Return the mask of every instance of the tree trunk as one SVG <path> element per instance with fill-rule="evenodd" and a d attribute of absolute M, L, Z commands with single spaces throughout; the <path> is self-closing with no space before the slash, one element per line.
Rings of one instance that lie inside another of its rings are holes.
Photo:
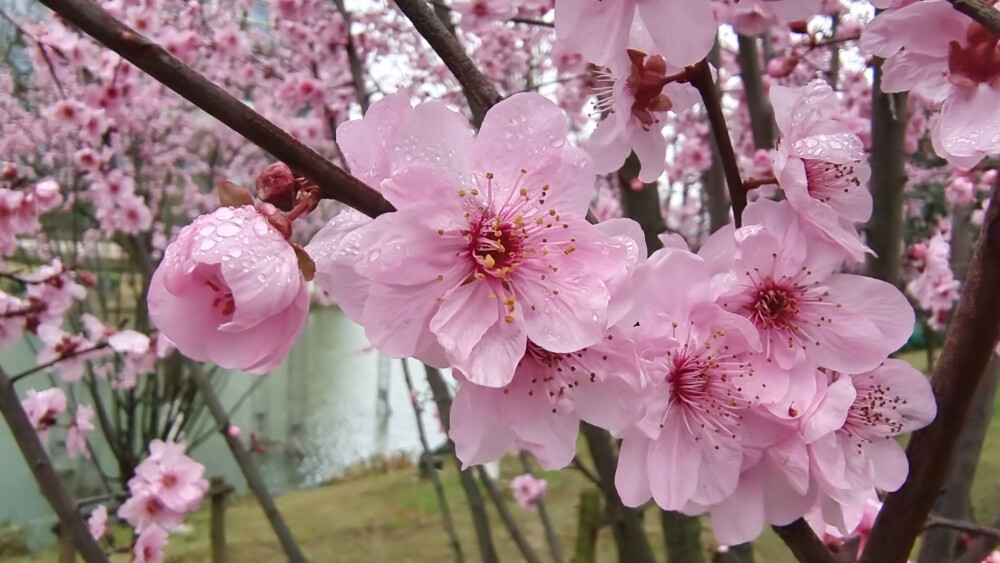
<path fill-rule="evenodd" d="M 907 120 L 907 93 L 886 94 L 881 91 L 881 61 L 877 60 L 873 65 L 875 78 L 872 90 L 873 99 L 870 162 L 872 170 L 870 184 L 873 200 L 873 214 L 866 228 L 868 245 L 876 254 L 867 258 L 867 275 L 900 287 L 901 281 L 903 227 L 903 195 L 907 177 L 905 169 L 905 144 Z"/>

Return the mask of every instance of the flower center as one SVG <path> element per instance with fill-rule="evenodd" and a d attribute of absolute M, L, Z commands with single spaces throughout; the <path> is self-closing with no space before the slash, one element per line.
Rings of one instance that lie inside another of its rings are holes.
<path fill-rule="evenodd" d="M 667 67 L 665 59 L 659 55 L 649 56 L 645 53 L 629 48 L 628 55 L 632 64 L 630 75 L 627 80 L 627 85 L 635 99 L 631 108 L 632 115 L 641 122 L 645 130 L 649 130 L 658 119 L 653 112 L 665 112 L 671 109 L 672 101 L 662 93 L 663 87 L 677 78 L 666 75 Z"/>
<path fill-rule="evenodd" d="M 842 430 L 849 435 L 863 441 L 857 444 L 860 449 L 864 442 L 870 442 L 875 437 L 886 437 L 902 433 L 903 425 L 901 421 L 892 417 L 893 412 L 901 405 L 905 405 L 907 401 L 898 395 L 891 393 L 889 387 L 879 383 L 872 386 L 866 386 L 856 385 L 857 394 L 854 402 L 849 410 L 846 422 Z"/>
<path fill-rule="evenodd" d="M 847 193 L 851 189 L 861 187 L 861 182 L 852 164 L 840 164 L 812 159 L 804 159 L 807 181 L 807 188 L 810 195 L 819 201 L 828 202 L 841 193 Z"/>
<path fill-rule="evenodd" d="M 165 474 L 162 479 L 162 484 L 167 488 L 171 488 L 177 485 L 178 481 L 177 477 L 172 474 Z"/>
<path fill-rule="evenodd" d="M 489 216 L 484 214 L 477 220 L 470 223 L 470 230 L 466 236 L 469 238 L 473 256 L 478 265 L 477 271 L 485 275 L 503 278 L 520 264 L 524 245 L 524 240 L 526 233 L 522 223 L 519 229 L 513 222 L 505 220 L 498 215 Z"/>
<path fill-rule="evenodd" d="M 235 302 L 231 291 L 225 283 L 216 276 L 215 279 L 206 280 L 205 283 L 215 294 L 212 302 L 212 308 L 218 311 L 225 318 L 231 318 L 235 310 Z"/>
<path fill-rule="evenodd" d="M 975 87 L 980 83 L 991 84 L 1000 76 L 1000 49 L 998 49 L 998 38 L 980 24 L 972 22 L 967 29 L 966 44 L 962 45 L 957 41 L 952 41 L 949 46 L 949 79 L 952 83 L 960 86 Z"/>
<path fill-rule="evenodd" d="M 793 327 L 795 319 L 799 312 L 798 301 L 795 295 L 787 289 L 776 284 L 772 280 L 768 280 L 764 285 L 758 288 L 754 294 L 754 300 L 749 312 L 749 318 L 757 327 L 786 329 Z"/>

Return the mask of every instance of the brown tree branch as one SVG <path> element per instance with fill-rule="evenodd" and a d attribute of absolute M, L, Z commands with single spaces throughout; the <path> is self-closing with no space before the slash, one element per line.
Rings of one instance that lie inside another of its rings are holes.
<path fill-rule="evenodd" d="M 688 80 L 699 92 L 706 110 L 722 163 L 733 211 L 735 225 L 740 228 L 742 221 L 742 213 L 747 205 L 747 194 L 743 186 L 738 163 L 722 108 L 720 93 L 713 77 L 708 61 L 704 59 L 702 61 L 685 69 Z"/>
<path fill-rule="evenodd" d="M 877 519 L 862 557 L 861 563 L 902 563 L 906 561 L 916 539 L 923 530 L 926 518 L 946 478 L 971 402 L 1000 336 L 1000 294 L 996 290 L 1000 282 L 1000 183 L 994 189 L 978 241 L 954 316 L 932 378 L 932 385 L 937 403 L 937 416 L 931 424 L 913 435 L 907 449 L 910 472 L 908 479 L 899 490 L 888 495 Z"/>
<path fill-rule="evenodd" d="M 370 97 L 365 84 L 365 75 L 364 70 L 353 35 L 351 31 L 352 19 L 351 13 L 347 10 L 345 5 L 344 0 L 334 0 L 335 5 L 344 20 L 346 40 L 345 48 L 349 63 L 352 79 L 353 86 L 363 115 L 366 114 L 370 105 Z"/>
<path fill-rule="evenodd" d="M 77 550 L 87 563 L 108 563 L 108 558 L 93 538 L 85 521 L 77 509 L 77 503 L 63 485 L 18 398 L 11 380 L 0 367 L 0 410 L 40 489 L 59 518 L 62 529 L 68 531 Z"/>
<path fill-rule="evenodd" d="M 991 536 L 981 535 L 968 547 L 967 551 L 960 556 L 955 563 L 981 563 L 1000 543 L 1000 538 L 995 538 Z M 998 514 L 991 526 L 995 529 L 1000 529 L 1000 514 Z"/>
<path fill-rule="evenodd" d="M 926 528 L 943 527 L 949 528 L 969 533 L 978 536 L 986 536 L 1000 541 L 1000 529 L 979 525 L 974 523 L 956 519 L 932 516 L 927 519 Z"/>
<path fill-rule="evenodd" d="M 804 519 L 800 518 L 787 526 L 773 526 L 774 531 L 786 544 L 800 563 L 837 563 L 836 558 L 816 535 Z"/>
<path fill-rule="evenodd" d="M 957 10 L 967 15 L 990 31 L 999 38 L 1000 36 L 1000 11 L 984 3 L 980 0 L 948 0 L 953 6 Z"/>
<path fill-rule="evenodd" d="M 187 66 L 160 46 L 137 33 L 90 0 L 38 0 L 56 13 L 166 86 L 238 133 L 309 179 L 321 188 L 322 197 L 340 201 L 372 217 L 394 210 L 393 206 L 376 191 L 334 164 L 284 131 L 196 71 Z"/>
<path fill-rule="evenodd" d="M 477 108 L 482 114 L 502 99 L 496 89 L 479 70 L 456 38 L 424 0 L 395 0 L 395 3 L 411 22 L 418 32 L 438 55 L 462 86 L 473 108 L 473 114 L 477 114 Z"/>

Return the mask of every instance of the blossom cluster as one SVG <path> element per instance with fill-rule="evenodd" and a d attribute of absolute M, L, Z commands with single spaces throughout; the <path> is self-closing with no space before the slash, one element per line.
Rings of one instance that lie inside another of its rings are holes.
<path fill-rule="evenodd" d="M 652 498 L 663 508 L 692 514 L 711 513 L 718 540 L 731 545 L 755 539 L 766 523 L 787 524 L 818 505 L 824 520 L 846 534 L 856 527 L 875 491 L 898 489 L 907 474 L 906 459 L 895 437 L 926 425 L 935 415 L 934 397 L 924 376 L 906 363 L 888 357 L 911 336 L 915 315 L 902 293 L 886 282 L 841 272 L 845 262 L 862 260 L 867 250 L 855 226 L 872 213 L 862 139 L 836 118 L 839 101 L 830 87 L 816 82 L 802 88 L 771 87 L 781 138 L 771 166 L 784 201 L 758 200 L 745 209 L 742 226 L 719 229 L 695 254 L 679 237 L 663 236 L 664 247 L 649 256 L 638 224 L 624 218 L 590 225 L 585 218 L 594 172 L 588 154 L 566 142 L 568 124 L 558 106 L 536 94 L 516 94 L 490 109 L 477 136 L 460 115 L 437 101 L 412 106 L 406 92 L 382 98 L 362 119 L 342 124 L 337 135 L 350 167 L 397 208 L 372 220 L 350 210 L 337 215 L 304 249 L 315 260 L 316 279 L 383 354 L 450 368 L 461 384 L 451 412 L 451 435 L 464 466 L 491 462 L 513 447 L 529 450 L 546 470 L 564 467 L 574 458 L 580 420 L 602 427 L 623 438 L 615 483 L 623 502 L 634 507 Z M 226 337 L 241 318 L 260 321 L 262 313 L 288 309 L 298 272 L 261 284 L 251 283 L 272 266 L 244 261 L 228 278 L 225 256 L 282 238 L 259 228 L 252 245 L 233 243 L 263 220 L 253 208 L 224 208 L 195 222 L 169 249 L 157 276 L 166 289 L 192 287 L 224 315 L 209 322 L 196 343 L 172 338 L 182 325 L 160 324 L 182 351 L 208 360 L 241 348 L 204 345 L 209 339 Z M 288 330 L 274 330 L 276 338 L 256 340 L 252 353 L 264 357 L 287 355 Z M 154 317 L 180 307 L 179 293 L 164 294 L 155 280 L 150 299 Z M 232 356 L 246 368 L 261 360 Z M 216 295 L 223 286 L 232 291 L 228 302 Z"/>
<path fill-rule="evenodd" d="M 149 456 L 135 468 L 135 476 L 128 483 L 130 498 L 118 509 L 118 516 L 130 524 L 138 535 L 133 547 L 134 562 L 139 563 L 162 563 L 164 559 L 163 550 L 167 540 L 167 535 L 178 528 L 186 514 L 195 511 L 209 488 L 209 482 L 203 478 L 204 466 L 186 457 L 184 444 L 155 440 L 149 444 Z M 93 519 L 93 533 L 97 536 L 102 535 L 102 520 L 107 520 L 98 513 Z"/>

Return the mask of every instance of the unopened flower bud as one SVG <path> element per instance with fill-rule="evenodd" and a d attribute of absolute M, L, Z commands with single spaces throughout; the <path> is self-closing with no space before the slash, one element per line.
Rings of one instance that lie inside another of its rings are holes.
<path fill-rule="evenodd" d="M 269 223 L 287 240 L 291 238 L 292 232 L 292 227 L 291 222 L 284 213 L 275 206 L 269 203 L 260 203 L 257 207 L 258 212 L 265 216 Z"/>
<path fill-rule="evenodd" d="M 804 20 L 789 23 L 789 29 L 792 33 L 807 34 L 809 33 L 808 28 L 808 21 Z"/>
<path fill-rule="evenodd" d="M 256 179 L 256 187 L 258 198 L 262 201 L 271 204 L 284 211 L 290 211 L 293 207 L 295 202 L 296 188 L 295 178 L 290 168 L 282 162 L 276 162 L 267 167 Z"/>
<path fill-rule="evenodd" d="M 800 59 L 796 54 L 791 56 L 780 58 L 774 58 L 768 61 L 766 69 L 768 75 L 773 78 L 783 78 L 788 76 L 794 71 L 798 64 Z"/>
<path fill-rule="evenodd" d="M 91 272 L 83 271 L 78 271 L 76 276 L 78 282 L 86 287 L 96 287 L 97 283 L 97 278 L 95 274 Z"/>

